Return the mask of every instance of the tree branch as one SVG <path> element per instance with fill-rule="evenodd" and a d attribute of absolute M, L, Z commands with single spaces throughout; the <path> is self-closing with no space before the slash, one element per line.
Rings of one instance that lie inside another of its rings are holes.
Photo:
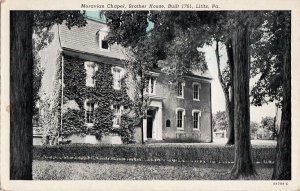
<path fill-rule="evenodd" d="M 222 77 L 222 75 L 220 67 L 220 62 L 219 47 L 219 40 L 216 40 L 216 46 L 215 53 L 217 62 L 218 74 L 218 78 L 221 84 L 221 86 L 225 94 L 225 98 L 229 100 L 228 94 L 229 92 L 228 93 L 228 88 L 225 83 Z"/>

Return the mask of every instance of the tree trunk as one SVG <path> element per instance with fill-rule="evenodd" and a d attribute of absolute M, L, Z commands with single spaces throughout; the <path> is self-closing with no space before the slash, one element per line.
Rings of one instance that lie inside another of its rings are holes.
<path fill-rule="evenodd" d="M 229 92 L 230 90 L 229 96 L 229 100 L 227 105 L 228 109 L 227 108 L 228 112 L 229 124 L 228 122 L 229 130 L 228 128 L 229 133 L 228 140 L 226 144 L 227 145 L 232 145 L 235 143 L 234 129 L 234 98 L 233 83 L 234 65 L 232 44 L 232 40 L 230 39 L 228 39 L 226 43 L 226 50 L 228 59 L 228 63 L 230 71 L 230 85 Z"/>
<path fill-rule="evenodd" d="M 290 36 L 285 40 L 287 41 L 285 57 L 283 69 L 283 95 L 282 114 L 279 134 L 277 142 L 276 153 L 276 157 L 272 179 L 275 180 L 291 180 L 291 56 Z"/>
<path fill-rule="evenodd" d="M 216 44 L 216 48 L 215 52 L 217 61 L 218 74 L 218 78 L 222 88 L 224 94 L 225 100 L 225 108 L 228 125 L 228 131 L 227 129 L 228 139 L 226 145 L 233 145 L 234 143 L 234 132 L 233 111 L 233 103 L 231 97 L 232 99 L 232 91 L 230 95 L 229 90 L 229 89 L 233 89 L 226 86 L 221 73 L 220 65 L 219 46 L 219 42 L 217 39 Z M 228 62 L 231 63 L 232 63 L 230 56 L 231 57 L 232 57 L 232 53 L 231 42 L 230 44 L 226 43 L 226 46 L 228 58 Z M 232 74 L 233 70 L 232 67 L 234 67 L 230 64 L 229 63 L 230 73 L 230 80 L 229 84 L 232 84 Z"/>
<path fill-rule="evenodd" d="M 228 140 L 226 144 L 227 145 L 233 145 L 235 144 L 234 137 L 234 113 L 233 102 L 228 99 L 227 101 L 225 98 L 226 109 L 226 113 L 228 121 Z"/>
<path fill-rule="evenodd" d="M 234 94 L 234 120 L 235 142 L 235 154 L 234 165 L 232 169 L 231 174 L 232 178 L 235 179 L 251 176 L 256 174 L 254 166 L 252 162 L 251 152 L 250 133 L 250 113 L 249 90 L 250 64 L 249 43 L 249 36 L 248 25 L 244 26 L 241 26 L 237 28 L 233 35 L 233 44 L 234 66 L 234 76 L 233 80 Z"/>
<path fill-rule="evenodd" d="M 32 143 L 33 139 L 32 132 L 33 98 L 33 87 L 32 89 L 33 74 L 32 39 L 33 15 L 27 11 L 12 11 L 10 14 L 10 105 L 11 109 L 10 116 L 10 179 L 15 180 L 28 180 L 32 179 Z"/>
<path fill-rule="evenodd" d="M 144 93 L 145 85 L 143 79 L 144 81 L 143 77 L 144 78 L 143 74 L 142 65 L 140 65 L 140 70 L 141 68 L 140 72 L 141 82 L 140 94 L 141 92 L 141 109 L 143 108 L 144 100 Z M 141 120 L 141 134 L 142 138 L 141 140 L 142 144 L 145 144 L 144 135 L 145 131 L 144 133 L 144 126 L 143 122 L 144 118 L 144 116 L 143 114 L 140 120 Z M 143 112 L 145 111 L 140 111 Z"/>
<path fill-rule="evenodd" d="M 276 132 L 276 124 L 278 112 L 278 106 L 276 106 L 276 111 L 273 123 L 273 129 L 272 136 L 272 140 L 275 140 L 276 135 L 277 137 Z"/>

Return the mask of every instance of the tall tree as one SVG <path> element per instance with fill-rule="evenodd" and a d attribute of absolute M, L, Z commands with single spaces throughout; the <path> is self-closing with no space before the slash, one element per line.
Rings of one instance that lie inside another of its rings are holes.
<path fill-rule="evenodd" d="M 21 179 L 28 180 L 32 179 L 32 125 L 33 103 L 33 93 L 32 88 L 33 68 L 32 45 L 32 37 L 33 15 L 25 11 L 12 11 L 10 17 L 10 86 L 10 104 L 11 108 L 10 117 L 10 179 Z"/>
<path fill-rule="evenodd" d="M 280 129 L 278 138 L 277 142 L 276 153 L 276 157 L 274 169 L 272 179 L 277 180 L 291 180 L 291 12 L 283 12 L 279 13 L 278 12 L 278 16 L 276 20 L 277 26 L 275 24 L 273 30 L 277 31 L 280 35 L 282 37 L 278 39 L 282 46 L 284 51 L 283 60 L 283 68 L 282 72 L 283 76 L 283 92 L 282 111 L 282 115 Z"/>
<path fill-rule="evenodd" d="M 134 99 L 136 100 L 133 104 L 133 110 L 135 114 L 135 118 L 136 122 L 135 123 L 140 125 L 141 127 L 141 140 L 142 144 L 146 143 L 144 139 L 145 135 L 143 123 L 143 120 L 146 119 L 147 112 L 147 108 L 149 103 L 149 97 L 145 93 L 147 88 L 149 88 L 149 81 L 151 77 L 149 74 L 151 70 L 152 68 L 153 70 L 153 64 L 145 62 L 148 58 L 143 57 L 147 55 L 147 53 L 144 46 L 140 47 L 138 47 L 130 52 L 134 55 L 125 61 L 126 63 L 126 68 L 128 72 L 132 76 L 132 80 L 136 83 L 132 86 L 135 87 Z"/>
<path fill-rule="evenodd" d="M 227 33 L 222 34 L 232 40 L 232 46 L 230 45 L 233 51 L 233 66 L 234 70 L 233 74 L 234 109 L 235 119 L 234 117 L 235 145 L 235 164 L 232 173 L 234 178 L 238 178 L 241 176 L 249 176 L 255 174 L 255 170 L 251 158 L 250 131 L 249 95 L 249 81 L 250 65 L 249 42 L 249 28 L 251 23 L 251 28 L 259 21 L 251 19 L 255 14 L 252 12 L 228 12 L 224 13 L 218 12 L 159 12 L 152 14 L 154 17 L 153 22 L 155 23 L 154 28 L 149 35 L 154 41 L 159 42 L 161 48 L 163 46 L 163 51 L 166 55 L 164 59 L 167 66 L 166 68 L 173 68 L 176 74 L 184 74 L 185 69 L 191 69 L 191 59 L 183 54 L 175 56 L 170 56 L 165 53 L 174 52 L 169 50 L 178 50 L 174 47 L 178 46 L 176 39 L 181 38 L 188 42 L 185 46 L 180 48 L 188 52 L 194 50 L 194 47 L 201 47 L 206 43 L 210 43 L 212 38 L 216 36 L 215 24 L 223 24 Z M 119 34 L 127 34 L 126 27 L 120 28 Z M 170 61 L 174 61 L 176 57 L 175 65 Z M 125 25 L 131 25 L 130 21 Z M 243 23 L 249 23 L 245 26 Z M 219 15 L 223 15 L 221 19 Z M 137 36 L 138 40 L 141 37 Z M 136 24 L 134 21 L 132 24 Z"/>
<path fill-rule="evenodd" d="M 229 125 L 229 134 L 227 144 L 230 145 L 234 144 L 235 143 L 234 122 L 234 96 L 233 79 L 234 69 L 233 52 L 232 39 L 230 38 L 228 38 L 225 43 L 226 47 L 227 56 L 228 58 L 228 62 L 229 74 L 225 75 L 227 76 L 229 84 L 229 99 L 227 104 L 226 102 L 227 113 Z M 226 70 L 223 72 L 226 74 Z M 226 92 L 227 94 L 228 92 L 228 91 Z"/>
<path fill-rule="evenodd" d="M 261 33 L 257 33 L 257 28 L 261 26 L 265 21 L 264 15 L 267 12 L 257 12 L 245 11 L 243 12 L 226 12 L 223 17 L 223 19 L 218 19 L 217 26 L 216 28 L 220 27 L 224 29 L 222 32 L 214 31 L 215 38 L 219 37 L 226 46 L 228 58 L 228 65 L 230 73 L 229 77 L 232 80 L 227 80 L 232 83 L 231 94 L 232 98 L 231 99 L 231 107 L 234 107 L 232 116 L 234 123 L 234 128 L 235 162 L 231 173 L 233 178 L 238 178 L 250 176 L 256 174 L 251 157 L 250 130 L 250 121 L 249 98 L 248 90 L 249 92 L 250 64 L 250 52 L 251 44 L 259 39 Z M 216 48 L 216 54 L 218 58 L 218 51 Z"/>
<path fill-rule="evenodd" d="M 181 25 L 179 31 L 176 27 L 169 19 L 164 19 L 164 17 L 173 17 L 178 19 L 178 22 L 184 23 L 184 15 L 188 16 L 190 15 L 183 11 L 182 15 L 177 12 L 163 13 L 155 11 L 154 12 L 144 11 L 107 11 L 103 13 L 107 19 L 107 23 L 110 28 L 110 32 L 107 37 L 110 44 L 117 43 L 125 47 L 129 53 L 126 62 L 127 68 L 133 77 L 136 83 L 136 115 L 140 122 L 142 133 L 142 143 L 144 142 L 143 121 L 146 118 L 147 104 L 149 104 L 149 99 L 144 90 L 147 88 L 147 80 L 152 69 L 160 67 L 164 72 L 172 76 L 173 81 L 179 79 L 185 74 L 192 69 L 206 69 L 206 64 L 204 60 L 204 54 L 198 52 L 196 44 L 191 42 L 188 37 L 194 33 L 195 29 L 188 31 L 183 31 Z M 148 24 L 149 22 L 153 22 L 155 26 L 153 30 L 149 31 Z M 170 43 L 163 43 L 163 41 L 167 41 Z M 187 26 L 192 26 L 190 22 Z"/>
<path fill-rule="evenodd" d="M 70 27 L 75 26 L 84 26 L 86 23 L 84 16 L 78 11 L 39 11 L 35 12 L 29 11 L 10 11 L 10 86 L 10 104 L 11 108 L 10 119 L 10 179 L 17 180 L 28 180 L 32 179 L 32 128 L 33 106 L 33 102 L 34 98 L 33 93 L 33 62 L 32 43 L 33 27 L 37 26 L 41 28 L 48 27 L 54 24 L 60 24 L 66 19 L 66 24 Z"/>
<path fill-rule="evenodd" d="M 278 46 L 278 38 L 280 38 L 280 28 L 277 32 L 272 31 L 273 26 L 279 27 L 282 25 L 274 23 L 279 12 L 269 11 L 264 12 L 256 12 L 251 22 L 257 23 L 254 26 L 255 30 L 250 30 L 250 42 L 251 64 L 251 68 L 250 72 L 252 78 L 259 78 L 255 84 L 251 89 L 251 104 L 255 106 L 261 106 L 264 104 L 275 101 L 277 106 L 280 106 L 282 101 L 282 61 L 283 57 L 282 55 L 283 51 L 281 46 Z M 232 40 L 229 34 L 232 32 L 230 27 L 228 30 L 228 19 L 219 19 L 218 26 L 216 26 L 215 37 L 216 42 L 223 43 L 226 47 L 227 59 L 227 65 L 222 72 L 220 68 L 219 49 L 218 43 L 215 51 L 217 59 L 218 72 L 218 76 L 225 98 L 226 110 L 228 114 L 229 128 L 228 127 L 229 135 L 227 144 L 234 144 L 233 112 L 233 93 L 232 82 L 233 76 L 232 76 L 234 67 L 233 63 Z"/>
<path fill-rule="evenodd" d="M 232 30 L 230 22 L 233 22 L 234 20 L 229 12 L 217 12 L 215 17 L 216 23 L 212 26 L 210 26 L 210 32 L 208 31 L 213 38 L 210 40 L 214 40 L 216 45 L 215 52 L 217 62 L 218 76 L 219 81 L 221 85 L 225 100 L 225 108 L 228 124 L 227 134 L 228 138 L 226 145 L 234 145 L 234 120 L 233 116 L 234 116 L 233 85 L 233 60 L 232 37 Z M 221 58 L 220 53 L 221 47 L 219 46 L 223 44 L 226 49 L 227 58 L 227 62 L 221 64 Z M 225 65 L 222 70 L 220 65 Z"/>
<path fill-rule="evenodd" d="M 269 11 L 264 14 L 264 22 L 258 29 L 258 40 L 252 43 L 251 51 L 251 55 L 253 59 L 251 73 L 252 76 L 259 76 L 258 80 L 251 91 L 252 98 L 251 102 L 253 105 L 260 106 L 266 103 L 275 101 L 277 107 L 282 107 L 282 114 L 279 136 L 277 140 L 277 150 L 275 166 L 274 165 L 273 179 L 291 179 L 291 109 L 290 105 L 291 89 L 291 54 L 290 50 L 291 32 L 291 16 L 289 11 Z"/>
<path fill-rule="evenodd" d="M 226 50 L 228 59 L 227 64 L 227 65 L 222 72 L 221 70 L 220 55 L 219 41 L 220 41 L 217 37 L 216 42 L 216 47 L 215 52 L 217 61 L 218 77 L 220 83 L 224 94 L 225 100 L 225 109 L 227 118 L 228 126 L 227 130 L 228 134 L 228 140 L 226 144 L 227 145 L 233 145 L 234 143 L 234 113 L 233 90 L 233 81 L 232 83 L 233 77 L 233 60 L 232 43 L 230 37 L 226 42 Z"/>
<path fill-rule="evenodd" d="M 144 133 L 143 121 L 146 117 L 146 111 L 148 100 L 148 98 L 145 94 L 145 90 L 147 87 L 149 76 L 147 76 L 153 67 L 155 62 L 151 62 L 150 54 L 148 50 L 155 47 L 150 48 L 151 44 L 147 35 L 147 30 L 148 24 L 147 20 L 148 16 L 148 11 L 142 11 L 138 12 L 134 11 L 108 11 L 106 12 L 100 12 L 100 17 L 103 13 L 107 19 L 107 23 L 110 28 L 110 31 L 107 38 L 110 44 L 117 43 L 122 45 L 126 49 L 127 55 L 127 59 L 124 61 L 128 71 L 131 75 L 135 84 L 134 83 L 135 90 L 135 94 L 134 94 L 136 102 L 134 102 L 134 110 L 137 122 L 141 127 L 141 141 L 143 145 L 145 141 L 144 138 Z"/>
<path fill-rule="evenodd" d="M 245 177 L 253 175 L 256 173 L 253 164 L 251 154 L 250 131 L 250 113 L 249 90 L 250 66 L 249 41 L 249 21 L 246 20 L 249 18 L 243 18 L 238 22 L 233 35 L 233 44 L 234 66 L 233 80 L 234 94 L 234 120 L 235 142 L 235 154 L 234 165 L 231 172 L 233 178 L 239 178 L 245 176 Z"/>
<path fill-rule="evenodd" d="M 250 45 L 254 43 L 260 36 L 256 33 L 252 33 L 259 27 L 268 22 L 263 15 L 268 13 L 264 12 L 251 12 L 247 11 L 243 12 L 175 12 L 149 12 L 148 17 L 154 24 L 154 28 L 151 32 L 148 37 L 154 39 L 153 42 L 158 42 L 161 51 L 160 58 L 165 61 L 166 67 L 168 69 L 172 68 L 174 73 L 179 74 L 184 74 L 185 69 L 191 69 L 191 67 L 186 67 L 188 62 L 188 57 L 183 54 L 175 56 L 167 54 L 171 52 L 176 52 L 174 47 L 179 46 L 175 39 L 182 39 L 188 42 L 180 48 L 187 52 L 195 47 L 201 47 L 206 43 L 210 43 L 213 38 L 221 41 L 227 45 L 228 59 L 229 70 L 232 82 L 231 94 L 232 108 L 234 102 L 234 121 L 235 163 L 232 172 L 232 177 L 237 178 L 254 175 L 255 171 L 251 157 L 250 131 L 249 90 L 250 66 Z M 126 27 L 118 28 L 118 34 L 133 34 L 132 30 L 128 30 Z M 139 29 L 139 23 L 127 20 L 125 27 L 132 24 Z M 134 36 L 133 42 L 145 36 Z M 124 43 L 130 43 L 130 40 L 125 40 Z M 220 26 L 225 29 L 220 31 Z M 250 41 L 250 33 L 253 39 Z M 158 52 L 154 52 L 156 55 Z M 186 62 L 181 62 L 183 60 Z"/>

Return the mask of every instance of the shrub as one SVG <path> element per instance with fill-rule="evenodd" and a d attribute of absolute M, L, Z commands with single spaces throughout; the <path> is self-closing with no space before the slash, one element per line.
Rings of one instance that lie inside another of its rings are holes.
<path fill-rule="evenodd" d="M 73 144 L 69 145 L 41 146 L 35 146 L 33 150 L 34 155 L 34 159 L 39 160 L 94 160 L 98 161 L 109 160 L 124 160 L 143 161 L 182 162 L 218 163 L 229 163 L 234 161 L 234 147 L 214 146 L 213 147 L 206 145 L 129 145 L 96 145 Z M 275 158 L 275 148 L 271 147 L 254 147 L 252 150 L 253 161 L 257 163 L 273 163 Z"/>

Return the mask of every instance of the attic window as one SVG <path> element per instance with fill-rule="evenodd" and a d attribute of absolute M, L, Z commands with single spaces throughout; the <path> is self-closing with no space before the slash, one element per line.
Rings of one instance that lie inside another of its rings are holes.
<path fill-rule="evenodd" d="M 106 40 L 102 40 L 101 44 L 101 48 L 104 49 L 108 49 L 109 48 L 108 41 Z"/>
<path fill-rule="evenodd" d="M 105 27 L 103 28 L 97 32 L 98 35 L 99 49 L 105 51 L 110 51 L 110 47 L 108 41 L 105 39 L 108 33 L 108 29 L 109 28 Z"/>

